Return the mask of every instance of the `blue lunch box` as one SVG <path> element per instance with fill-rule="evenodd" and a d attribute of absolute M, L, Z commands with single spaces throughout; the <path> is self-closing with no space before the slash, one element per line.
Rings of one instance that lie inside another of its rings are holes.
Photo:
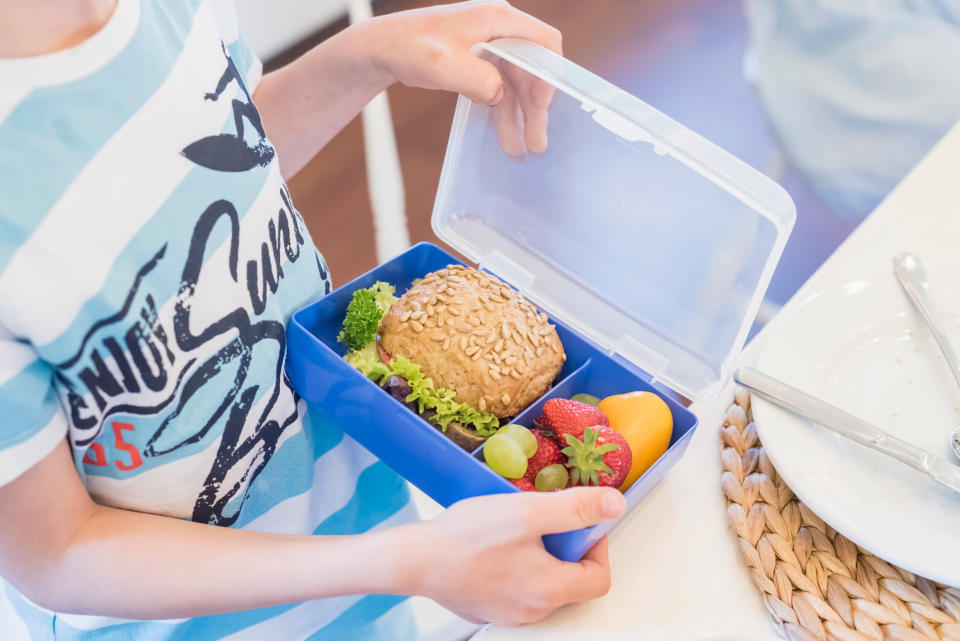
<path fill-rule="evenodd" d="M 412 484 L 445 507 L 464 498 L 494 493 L 521 491 L 483 463 L 482 446 L 469 454 L 443 433 L 358 372 L 342 358 L 347 349 L 336 338 L 353 292 L 380 280 L 396 285 L 398 295 L 407 290 L 414 279 L 460 261 L 433 244 L 421 243 L 292 315 L 289 334 L 287 371 L 296 390 L 307 402 L 319 404 L 332 421 Z M 629 507 L 637 503 L 681 456 L 697 424 L 697 418 L 678 402 L 654 389 L 646 378 L 624 367 L 553 318 L 568 358 L 553 388 L 511 421 L 530 427 L 548 398 L 565 398 L 582 391 L 601 397 L 638 390 L 659 393 L 672 410 L 674 425 L 669 450 L 625 493 Z M 545 537 L 545 545 L 550 552 L 564 560 L 577 560 L 614 524 L 606 523 L 594 527 Z"/>
<path fill-rule="evenodd" d="M 683 453 L 698 422 L 680 400 L 713 398 L 728 379 L 795 219 L 794 203 L 776 183 L 646 104 L 560 56 L 523 40 L 505 39 L 481 45 L 477 53 L 499 67 L 505 79 L 506 103 L 491 109 L 459 98 L 431 222 L 438 236 L 476 264 L 507 282 L 551 318 L 568 356 L 554 387 L 512 420 L 529 428 L 548 399 L 587 393 L 600 397 L 640 390 L 657 393 L 671 409 L 674 424 L 669 449 L 625 492 L 628 512 L 655 486 Z M 481 448 L 468 453 L 341 358 L 347 349 L 336 340 L 352 293 L 379 280 L 395 285 L 399 296 L 418 278 L 461 260 L 433 244 L 419 244 L 293 314 L 288 333 L 287 371 L 295 389 L 308 402 L 318 404 L 336 425 L 443 507 L 472 496 L 521 491 L 485 465 Z M 548 109 L 528 121 L 546 119 L 547 149 L 534 152 L 525 149 L 521 125 L 511 96 L 530 89 L 531 83 L 546 83 L 556 90 Z M 614 526 L 613 522 L 544 537 L 545 548 L 560 559 L 575 561 Z"/>

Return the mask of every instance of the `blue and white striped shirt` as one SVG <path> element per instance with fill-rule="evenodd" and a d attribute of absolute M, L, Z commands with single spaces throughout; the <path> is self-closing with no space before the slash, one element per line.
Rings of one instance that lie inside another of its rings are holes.
<path fill-rule="evenodd" d="M 44 457 L 66 436 L 72 447 L 78 471 L 93 498 L 106 505 L 230 527 L 301 534 L 352 534 L 409 520 L 414 515 L 407 489 L 397 476 L 295 395 L 283 373 L 286 324 L 293 310 L 330 289 L 327 269 L 291 199 L 251 98 L 262 69 L 240 32 L 230 0 L 120 0 L 113 16 L 99 33 L 76 47 L 36 58 L 0 59 L 0 413 L 0 484 L 8 483 Z M 196 619 L 145 622 L 60 614 L 34 605 L 7 583 L 0 582 L 0 627 L 2 639 L 150 640 L 403 638 L 412 635 L 412 621 L 398 596 L 353 596 Z"/>

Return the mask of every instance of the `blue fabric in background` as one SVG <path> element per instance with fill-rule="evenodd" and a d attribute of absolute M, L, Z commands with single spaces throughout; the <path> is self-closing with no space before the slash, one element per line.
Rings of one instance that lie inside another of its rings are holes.
<path fill-rule="evenodd" d="M 770 119 L 791 162 L 803 172 L 820 196 L 840 217 L 865 217 L 960 117 L 960 0 L 746 0 L 756 84 Z"/>

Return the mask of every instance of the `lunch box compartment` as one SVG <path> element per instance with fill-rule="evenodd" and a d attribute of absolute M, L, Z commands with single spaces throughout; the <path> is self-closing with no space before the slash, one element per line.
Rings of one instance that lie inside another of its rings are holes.
<path fill-rule="evenodd" d="M 550 398 L 569 398 L 576 393 L 587 393 L 603 398 L 613 395 L 637 391 L 647 391 L 657 394 L 667 403 L 673 416 L 673 429 L 668 449 L 625 493 L 627 504 L 626 513 L 642 499 L 664 476 L 666 472 L 682 455 L 697 425 L 697 419 L 692 413 L 674 399 L 651 386 L 646 378 L 630 371 L 609 357 L 599 352 L 594 352 L 585 363 L 560 380 L 545 394 L 511 421 L 529 428 L 533 428 L 535 419 L 542 415 L 543 406 Z M 558 558 L 570 561 L 578 560 L 601 537 L 609 532 L 615 525 L 615 521 L 580 530 L 544 536 L 545 547 Z M 475 458 L 483 464 L 483 445 L 474 452 Z"/>
<path fill-rule="evenodd" d="M 444 434 L 343 360 L 347 348 L 336 340 L 347 308 L 354 292 L 381 280 L 395 285 L 400 296 L 416 279 L 451 264 L 464 264 L 433 244 L 421 243 L 294 314 L 290 323 L 287 371 L 297 393 L 327 415 L 332 422 L 415 486 L 445 507 L 465 498 L 488 494 L 521 491 L 483 463 L 482 446 L 471 453 L 460 448 Z M 663 476 L 666 470 L 678 459 L 697 423 L 696 417 L 675 400 L 655 389 L 642 371 L 633 371 L 596 348 L 563 324 L 552 319 L 568 356 L 554 386 L 512 420 L 531 428 L 547 399 L 585 392 L 601 397 L 638 390 L 656 392 L 669 406 L 675 419 L 670 449 L 626 493 L 628 508 L 637 503 Z M 613 527 L 613 522 L 585 529 L 543 537 L 546 548 L 563 560 L 579 560 L 592 544 Z"/>

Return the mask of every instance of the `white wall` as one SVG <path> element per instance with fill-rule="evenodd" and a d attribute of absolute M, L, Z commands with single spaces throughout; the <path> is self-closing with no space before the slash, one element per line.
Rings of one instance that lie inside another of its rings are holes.
<path fill-rule="evenodd" d="M 346 11 L 348 0 L 235 0 L 238 16 L 255 51 L 262 60 L 266 60 L 308 36 L 344 15 Z"/>

